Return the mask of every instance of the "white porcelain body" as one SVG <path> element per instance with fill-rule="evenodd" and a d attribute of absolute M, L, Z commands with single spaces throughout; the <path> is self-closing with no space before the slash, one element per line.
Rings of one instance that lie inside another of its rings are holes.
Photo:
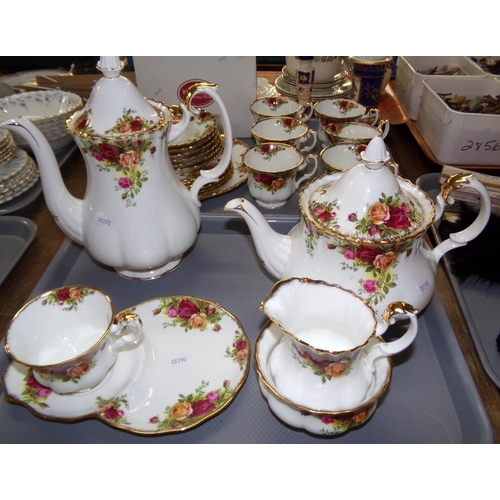
<path fill-rule="evenodd" d="M 272 229 L 257 208 L 245 199 L 234 199 L 226 204 L 225 209 L 233 211 L 243 217 L 249 227 L 259 256 L 270 273 L 279 279 L 294 277 L 306 277 L 336 283 L 359 294 L 372 307 L 379 318 L 391 301 L 404 301 L 421 310 L 430 302 L 435 288 L 436 266 L 443 254 L 455 248 L 463 246 L 480 234 L 488 222 L 491 211 L 491 202 L 485 187 L 474 176 L 460 174 L 443 184 L 435 207 L 426 194 L 413 184 L 398 177 L 397 181 L 404 192 L 410 194 L 422 207 L 422 222 L 418 230 L 391 241 L 377 241 L 344 237 L 319 225 L 309 210 L 309 201 L 313 192 L 329 183 L 336 181 L 354 169 L 341 173 L 334 173 L 325 175 L 308 183 L 301 191 L 299 203 L 302 214 L 301 221 L 286 235 L 281 235 Z M 475 222 L 465 230 L 452 235 L 431 251 L 424 242 L 425 231 L 433 223 L 441 218 L 446 201 L 453 203 L 451 192 L 462 185 L 475 189 L 479 194 L 481 201 L 481 209 Z M 336 207 L 323 207 L 322 212 L 325 218 L 332 217 Z M 359 198 L 357 206 L 360 210 L 363 206 Z"/>
<path fill-rule="evenodd" d="M 338 435 L 362 425 L 370 419 L 376 409 L 379 398 L 384 394 L 391 380 L 392 368 L 391 356 L 381 356 L 374 361 L 375 369 L 374 375 L 375 381 L 365 400 L 359 405 L 348 410 L 342 411 L 328 411 L 320 409 L 308 408 L 295 404 L 290 400 L 284 397 L 276 388 L 269 370 L 269 359 L 273 352 L 283 338 L 283 331 L 275 324 L 269 321 L 261 331 L 256 342 L 254 352 L 256 368 L 259 376 L 259 386 L 271 409 L 282 421 L 291 426 L 324 436 L 329 435 Z M 380 338 L 372 338 L 366 346 L 367 350 L 380 341 Z"/>
<path fill-rule="evenodd" d="M 201 187 L 218 179 L 228 166 L 231 154 L 232 135 L 228 114 L 215 86 L 199 84 L 193 88 L 183 107 L 183 119 L 177 123 L 172 123 L 170 109 L 157 101 L 148 101 L 163 120 L 150 129 L 133 133 L 111 135 L 106 137 L 93 135 L 86 123 L 92 113 L 78 112 L 68 120 L 68 126 L 83 154 L 87 171 L 87 190 L 82 201 L 69 193 L 63 181 L 55 156 L 42 135 L 34 125 L 22 118 L 5 120 L 0 125 L 14 130 L 25 138 L 34 152 L 40 171 L 45 200 L 58 225 L 71 239 L 84 246 L 97 261 L 113 268 L 124 277 L 135 279 L 153 279 L 176 268 L 183 254 L 195 243 L 201 220 L 198 195 Z M 168 153 L 168 145 L 185 131 L 191 118 L 198 110 L 187 111 L 193 97 L 200 93 L 209 94 L 219 106 L 223 122 L 226 146 L 218 166 L 210 170 L 203 170 L 189 191 L 175 174 Z"/>
<path fill-rule="evenodd" d="M 266 97 L 257 99 L 251 103 L 250 108 L 253 116 L 256 121 L 266 118 L 273 117 L 291 117 L 306 122 L 311 118 L 313 111 L 312 106 L 308 105 L 305 106 L 300 104 L 295 100 L 284 96 L 274 96 L 272 97 Z"/>
<path fill-rule="evenodd" d="M 288 117 L 279 117 L 275 118 L 265 118 L 254 123 L 251 128 L 252 135 L 258 145 L 267 142 L 279 142 L 293 146 L 303 152 L 309 152 L 316 146 L 317 140 L 317 134 L 315 130 L 311 129 L 302 121 Z"/>
<path fill-rule="evenodd" d="M 340 71 L 343 58 L 342 56 L 313 56 L 312 64 L 315 70 L 314 83 L 324 83 L 333 82 L 336 76 Z M 297 56 L 285 56 L 286 65 L 286 69 L 291 78 L 295 78 L 296 72 L 300 62 Z"/>
<path fill-rule="evenodd" d="M 312 177 L 317 169 L 317 157 L 313 155 L 304 156 L 295 148 L 285 144 L 277 143 L 265 143 L 249 148 L 243 155 L 242 160 L 248 171 L 247 185 L 250 194 L 260 206 L 273 209 L 285 205 L 287 201 L 296 191 L 302 182 Z M 311 164 L 311 168 L 297 179 L 298 175 L 303 172 Z"/>
<path fill-rule="evenodd" d="M 386 310 L 382 320 L 377 321 L 374 312 L 359 296 L 337 285 L 315 280 L 292 278 L 277 283 L 261 304 L 262 311 L 284 331 L 283 340 L 275 347 L 268 360 L 268 369 L 275 386 L 282 396 L 303 407 L 336 411 L 352 409 L 364 401 L 375 383 L 375 369 L 374 362 L 378 357 L 397 354 L 410 346 L 417 334 L 416 310 L 411 305 L 393 303 Z M 385 332 L 396 310 L 410 319 L 410 326 L 403 336 L 396 341 L 379 343 L 369 348 L 365 348 L 370 339 Z"/>
<path fill-rule="evenodd" d="M 33 368 L 33 375 L 40 384 L 62 394 L 84 391 L 93 387 L 100 383 L 116 361 L 118 347 L 127 344 L 136 344 L 142 338 L 142 327 L 140 318 L 136 315 L 121 318 L 115 323 L 114 309 L 111 299 L 100 290 L 87 286 L 75 285 L 63 287 L 45 292 L 28 303 L 15 315 L 9 327 L 5 342 L 5 349 L 14 360 Z"/>

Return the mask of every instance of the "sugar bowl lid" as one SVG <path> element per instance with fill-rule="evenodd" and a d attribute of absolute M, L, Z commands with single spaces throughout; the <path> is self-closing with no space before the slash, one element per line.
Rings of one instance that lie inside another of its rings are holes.
<path fill-rule="evenodd" d="M 370 142 L 365 151 L 361 153 L 362 162 L 343 173 L 326 175 L 322 184 L 312 192 L 308 201 L 309 215 L 317 225 L 336 235 L 363 240 L 394 240 L 412 233 L 421 227 L 423 219 L 423 209 L 417 200 L 410 192 L 406 192 L 397 178 L 385 164 L 391 159 L 382 138 L 375 137 Z"/>
<path fill-rule="evenodd" d="M 157 109 L 143 96 L 132 82 L 120 74 L 125 64 L 116 56 L 101 56 L 97 65 L 103 76 L 96 83 L 84 108 L 76 114 L 68 125 L 73 132 L 104 136 L 115 136 L 132 135 L 144 132 L 163 124 L 165 119 L 163 113 Z"/>

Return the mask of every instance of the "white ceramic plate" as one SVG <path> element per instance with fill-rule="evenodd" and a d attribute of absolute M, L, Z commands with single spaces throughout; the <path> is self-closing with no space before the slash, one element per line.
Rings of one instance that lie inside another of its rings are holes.
<path fill-rule="evenodd" d="M 174 296 L 151 299 L 126 310 L 134 310 L 142 319 L 144 326 L 144 337 L 137 346 L 129 345 L 121 349 L 114 367 L 97 387 L 81 393 L 61 395 L 35 383 L 31 369 L 13 361 L 5 370 L 2 378 L 6 399 L 26 406 L 37 415 L 51 420 L 74 421 L 92 417 L 97 418 L 111 426 L 140 434 L 163 434 L 186 430 L 199 425 L 224 410 L 234 399 L 248 376 L 251 346 L 240 322 L 219 305 L 206 300 L 185 296 Z"/>

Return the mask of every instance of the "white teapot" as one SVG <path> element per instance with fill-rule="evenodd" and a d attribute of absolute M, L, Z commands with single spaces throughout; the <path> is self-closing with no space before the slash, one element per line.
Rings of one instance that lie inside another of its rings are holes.
<path fill-rule="evenodd" d="M 135 279 L 153 279 L 176 268 L 183 255 L 195 242 L 201 221 L 199 191 L 205 184 L 216 181 L 229 165 L 232 143 L 232 132 L 226 108 L 216 91 L 217 85 L 201 83 L 190 86 L 182 105 L 183 118 L 175 124 L 169 107 L 157 101 L 144 98 L 130 80 L 120 75 L 122 64 L 118 57 L 101 57 L 97 67 L 104 75 L 95 85 L 88 102 L 67 121 L 67 126 L 83 154 L 87 171 L 87 188 L 83 201 L 71 195 L 64 185 L 56 159 L 51 148 L 40 131 L 25 118 L 3 120 L 0 125 L 22 136 L 32 149 L 39 167 L 45 201 L 59 227 L 74 241 L 84 246 L 95 260 L 116 270 L 123 277 Z M 178 178 L 171 164 L 167 145 L 183 133 L 192 117 L 200 111 L 190 104 L 194 96 L 201 93 L 208 94 L 219 105 L 225 137 L 225 148 L 219 163 L 215 168 L 201 172 L 189 191 Z"/>
<path fill-rule="evenodd" d="M 374 137 L 362 155 L 363 162 L 345 172 L 326 174 L 308 183 L 300 192 L 299 205 L 302 216 L 301 221 L 286 236 L 274 231 L 257 208 L 243 198 L 233 199 L 226 204 L 225 209 L 233 211 L 243 217 L 249 227 L 259 256 L 270 273 L 281 280 L 292 277 L 306 277 L 338 284 L 357 293 L 373 308 L 378 318 L 392 301 L 401 301 L 411 304 L 421 311 L 431 300 L 434 291 L 437 264 L 442 256 L 451 249 L 463 246 L 480 234 L 488 222 L 491 211 L 491 203 L 486 188 L 470 174 L 456 174 L 443 183 L 436 208 L 426 193 L 407 180 L 393 174 L 385 164 L 390 158 L 382 138 Z M 446 200 L 454 201 L 450 193 L 462 185 L 475 189 L 480 194 L 481 208 L 476 220 L 466 229 L 454 234 L 431 250 L 424 241 L 425 232 L 443 213 Z"/>

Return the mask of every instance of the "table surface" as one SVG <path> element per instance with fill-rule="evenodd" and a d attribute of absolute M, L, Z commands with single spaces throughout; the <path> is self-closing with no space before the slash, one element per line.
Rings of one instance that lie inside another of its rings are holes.
<path fill-rule="evenodd" d="M 41 196 L 21 215 L 32 220 L 37 226 L 36 238 L 13 270 L 0 287 L 0 339 L 2 339 L 12 318 L 26 301 L 40 279 L 66 237 L 54 222 L 45 204 L 44 197 Z M 495 443 L 500 443 L 500 394 L 498 389 L 486 374 L 482 366 L 472 339 L 443 265 L 439 263 L 438 267 L 436 291 L 447 313 L 448 318 L 464 356 L 492 426 Z M 387 144 L 400 167 L 400 175 L 414 183 L 419 176 L 428 173 L 441 171 L 441 165 L 435 163 L 426 156 L 413 136 L 407 124 L 402 123 L 397 125 L 392 125 L 386 140 Z M 80 152 L 76 149 L 61 171 L 65 183 L 69 191 L 75 196 L 83 198 L 86 187 L 86 171 L 84 161 Z M 273 74 L 265 75 L 269 80 L 273 82 Z"/>

